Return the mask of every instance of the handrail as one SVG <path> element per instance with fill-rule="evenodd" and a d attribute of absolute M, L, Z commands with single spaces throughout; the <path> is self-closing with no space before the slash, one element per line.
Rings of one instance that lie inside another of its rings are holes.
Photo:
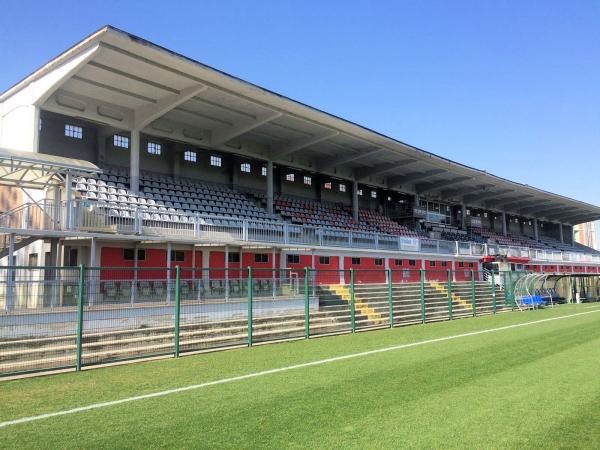
<path fill-rule="evenodd" d="M 224 216 L 173 211 L 146 210 L 139 207 L 101 203 L 94 200 L 77 199 L 69 203 L 73 209 L 66 215 L 68 202 L 60 201 L 58 206 L 54 200 L 47 200 L 42 204 L 25 203 L 0 215 L 0 227 L 6 228 L 63 231 L 89 231 L 144 235 L 160 235 L 185 237 L 206 241 L 243 241 L 326 247 L 346 247 L 458 256 L 489 256 L 502 255 L 551 262 L 585 262 L 600 263 L 600 255 L 549 249 L 508 246 L 491 243 L 484 244 L 472 242 L 439 240 L 421 237 L 394 235 L 364 231 L 351 231 L 325 227 L 318 227 L 265 220 L 241 219 Z M 44 213 L 44 220 L 31 221 L 33 207 Z"/>

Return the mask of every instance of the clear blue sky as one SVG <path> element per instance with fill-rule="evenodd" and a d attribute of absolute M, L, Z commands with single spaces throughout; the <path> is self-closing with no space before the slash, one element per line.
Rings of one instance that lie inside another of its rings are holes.
<path fill-rule="evenodd" d="M 591 1 L 331 1 L 203 1 L 179 2 L 129 1 L 41 2 L 3 0 L 0 18 L 0 91 L 5 89 L 103 24 L 110 24 L 259 85 L 356 122 L 413 145 L 498 175 L 595 204 L 600 204 L 598 173 L 600 166 L 600 1 Z"/>

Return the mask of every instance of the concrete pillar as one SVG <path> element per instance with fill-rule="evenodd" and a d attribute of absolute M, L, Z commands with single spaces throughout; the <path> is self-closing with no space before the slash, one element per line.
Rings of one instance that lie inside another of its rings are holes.
<path fill-rule="evenodd" d="M 389 258 L 387 257 L 385 258 L 384 259 L 384 267 L 386 275 L 385 277 L 386 283 L 389 283 L 389 271 L 388 273 L 389 265 Z"/>
<path fill-rule="evenodd" d="M 97 286 L 98 274 L 99 276 L 98 270 L 91 270 L 88 275 L 89 279 L 88 302 L 89 305 L 94 305 L 97 293 Z M 97 254 L 97 238 L 91 238 L 90 247 L 89 263 L 89 267 L 93 268 L 98 267 L 97 260 L 96 262 Z"/>
<path fill-rule="evenodd" d="M 271 253 L 272 261 L 272 296 L 275 297 L 277 292 L 276 285 L 277 278 L 276 275 L 276 249 L 272 247 L 272 255 Z"/>
<path fill-rule="evenodd" d="M 534 237 L 537 242 L 539 239 L 539 228 L 538 219 L 533 219 Z"/>
<path fill-rule="evenodd" d="M 139 130 L 131 130 L 130 145 L 130 190 L 135 193 L 139 192 L 140 164 L 140 134 Z"/>
<path fill-rule="evenodd" d="M 72 178 L 72 174 L 69 172 L 67 172 L 66 177 L 65 195 L 66 209 L 66 229 L 71 230 L 73 226 L 73 205 Z"/>
<path fill-rule="evenodd" d="M 340 280 L 339 284 L 345 285 L 345 269 L 344 267 L 345 259 L 343 255 L 340 255 L 339 258 L 339 266 Z"/>
<path fill-rule="evenodd" d="M 501 218 L 502 222 L 502 234 L 506 236 L 507 234 L 507 217 L 505 212 L 502 212 Z"/>
<path fill-rule="evenodd" d="M 134 264 L 133 277 L 131 287 L 131 304 L 135 304 L 136 299 L 137 295 L 137 287 L 138 273 L 139 261 L 138 257 L 139 243 L 135 241 L 134 246 Z"/>
<path fill-rule="evenodd" d="M 465 204 L 461 204 L 461 228 L 464 230 L 466 230 L 466 224 L 467 222 L 466 217 L 466 213 L 467 209 Z"/>
<path fill-rule="evenodd" d="M 268 160 L 267 165 L 267 210 L 269 214 L 273 214 L 273 210 L 274 188 L 273 163 L 273 162 Z"/>
<path fill-rule="evenodd" d="M 558 223 L 559 231 L 559 238 L 561 243 L 564 243 L 564 236 L 563 227 L 561 223 Z"/>
<path fill-rule="evenodd" d="M 355 179 L 352 183 L 352 213 L 354 221 L 358 222 L 359 220 L 359 214 L 358 193 L 358 183 Z"/>
<path fill-rule="evenodd" d="M 225 294 L 225 300 L 227 301 L 229 298 L 229 249 L 228 245 L 225 245 L 224 254 L 224 260 L 225 272 L 224 276 L 225 290 L 224 288 Z"/>

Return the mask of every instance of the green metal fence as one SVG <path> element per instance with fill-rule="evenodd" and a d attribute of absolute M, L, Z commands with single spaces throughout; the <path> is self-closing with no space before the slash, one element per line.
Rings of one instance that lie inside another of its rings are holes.
<path fill-rule="evenodd" d="M 163 267 L 157 268 L 77 267 L 0 267 L 0 376 L 57 369 L 74 369 L 126 360 L 163 356 L 178 356 L 186 353 L 304 338 L 476 316 L 512 310 L 514 302 L 510 273 L 495 273 L 469 270 L 381 270 L 245 269 Z"/>

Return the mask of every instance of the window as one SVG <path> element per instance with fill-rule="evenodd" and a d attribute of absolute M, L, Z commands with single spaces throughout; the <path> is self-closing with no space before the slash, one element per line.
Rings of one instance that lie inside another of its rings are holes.
<path fill-rule="evenodd" d="M 255 263 L 268 263 L 269 261 L 269 255 L 265 253 L 258 253 L 254 254 L 254 259 Z"/>
<path fill-rule="evenodd" d="M 460 261 L 458 264 L 459 269 L 460 268 L 463 268 L 464 266 L 464 262 Z"/>
<path fill-rule="evenodd" d="M 382 266 L 383 264 L 383 259 L 381 258 L 375 258 L 374 263 L 375 266 Z"/>
<path fill-rule="evenodd" d="M 37 266 L 38 264 L 38 253 L 30 253 L 28 256 L 28 265 L 31 266 Z"/>
<path fill-rule="evenodd" d="M 222 167 L 222 159 L 220 156 L 212 155 L 210 157 L 210 165 L 214 167 Z"/>
<path fill-rule="evenodd" d="M 228 262 L 231 263 L 239 263 L 240 261 L 240 254 L 238 253 L 229 253 L 228 256 Z"/>
<path fill-rule="evenodd" d="M 441 263 L 441 267 L 447 267 L 448 263 L 446 261 L 442 261 Z"/>
<path fill-rule="evenodd" d="M 416 260 L 411 260 L 413 259 L 409 260 L 409 266 L 414 266 L 412 267 L 416 266 Z"/>
<path fill-rule="evenodd" d="M 304 184 L 308 186 L 311 186 L 312 184 L 312 178 L 309 176 L 304 176 Z"/>
<path fill-rule="evenodd" d="M 125 136 L 117 134 L 116 133 L 113 137 L 113 145 L 114 147 L 127 148 L 129 147 L 129 138 Z"/>
<path fill-rule="evenodd" d="M 78 139 L 82 139 L 83 130 L 82 127 L 77 126 L 69 124 L 65 124 L 65 136 Z"/>
<path fill-rule="evenodd" d="M 468 264 L 469 268 L 473 268 L 474 267 L 474 263 L 473 262 L 469 262 Z"/>
<path fill-rule="evenodd" d="M 362 189 L 358 189 L 357 192 L 357 193 L 359 196 L 363 196 L 363 191 Z"/>
<path fill-rule="evenodd" d="M 187 161 L 196 163 L 197 161 L 197 153 L 194 151 L 188 150 L 184 152 L 184 160 Z"/>
<path fill-rule="evenodd" d="M 330 263 L 330 257 L 328 256 L 320 256 L 319 259 L 319 264 L 322 265 L 329 265 Z"/>
<path fill-rule="evenodd" d="M 359 257 L 352 257 L 351 260 L 351 264 L 354 265 L 360 265 L 361 263 L 361 258 Z"/>
<path fill-rule="evenodd" d="M 251 173 L 251 167 L 250 163 L 241 163 L 240 166 L 240 171 L 246 173 Z"/>
<path fill-rule="evenodd" d="M 123 260 L 130 261 L 134 261 L 134 249 L 123 249 Z M 138 249 L 138 261 L 144 261 L 146 258 L 146 254 L 144 249 Z"/>
<path fill-rule="evenodd" d="M 339 185 L 339 191 L 342 192 L 346 192 L 346 185 L 341 183 Z"/>
<path fill-rule="evenodd" d="M 147 145 L 147 152 L 150 154 L 156 155 L 160 155 L 161 153 L 161 144 L 153 142 L 148 142 Z"/>
<path fill-rule="evenodd" d="M 68 266 L 76 266 L 78 263 L 78 249 L 76 248 L 74 249 L 70 249 L 68 253 Z M 16 258 L 16 257 L 17 256 L 13 257 Z"/>
<path fill-rule="evenodd" d="M 402 266 L 403 262 L 403 260 L 401 259 L 394 259 L 394 265 L 397 266 Z"/>
<path fill-rule="evenodd" d="M 332 184 L 331 182 L 328 182 L 324 183 L 324 188 L 328 190 L 331 190 L 332 188 Z"/>
<path fill-rule="evenodd" d="M 377 192 L 375 191 L 371 191 L 371 198 L 375 198 L 373 199 L 377 198 Z"/>
<path fill-rule="evenodd" d="M 262 166 L 264 167 L 261 168 L 261 172 L 262 176 L 265 176 L 266 178 L 267 174 L 267 167 Z"/>
<path fill-rule="evenodd" d="M 300 260 L 299 255 L 295 254 L 288 254 L 287 257 L 287 263 L 290 264 L 299 264 L 300 262 Z"/>
<path fill-rule="evenodd" d="M 292 173 L 287 173 L 285 179 L 286 177 L 286 181 L 290 182 L 294 182 L 295 178 L 295 175 Z"/>
<path fill-rule="evenodd" d="M 436 261 L 430 261 L 429 263 L 430 267 L 435 267 L 436 265 Z"/>
<path fill-rule="evenodd" d="M 172 252 L 171 250 L 171 262 L 181 262 L 185 261 L 185 255 L 184 251 L 177 251 L 173 250 Z"/>
<path fill-rule="evenodd" d="M 402 272 L 404 280 L 405 279 L 411 278 L 410 277 L 410 270 L 403 270 Z"/>

